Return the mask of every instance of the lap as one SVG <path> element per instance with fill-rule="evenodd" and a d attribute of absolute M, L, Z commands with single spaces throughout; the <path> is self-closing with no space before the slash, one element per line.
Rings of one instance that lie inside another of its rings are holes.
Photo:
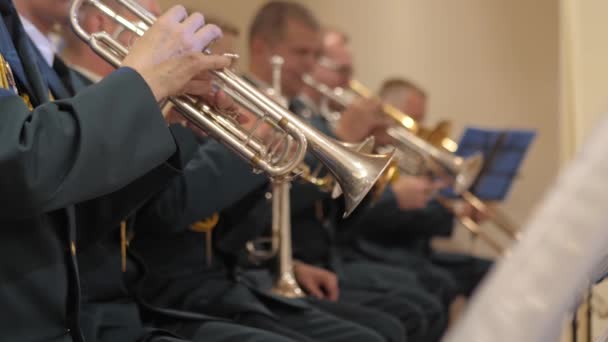
<path fill-rule="evenodd" d="M 305 310 L 294 310 L 284 307 L 279 307 L 271 309 L 279 318 L 277 323 L 289 329 L 308 338 L 312 341 L 344 342 L 357 341 L 383 341 L 384 339 L 376 332 L 368 328 L 347 320 L 341 319 L 329 313 L 325 312 L 313 307 Z"/>
<path fill-rule="evenodd" d="M 391 342 L 406 341 L 406 333 L 404 328 L 400 321 L 395 317 L 382 311 L 342 301 L 338 302 L 332 302 L 325 300 L 320 300 L 312 298 L 307 300 L 313 305 L 324 311 L 346 320 L 351 321 L 374 330 L 383 336 L 387 342 Z"/>
<path fill-rule="evenodd" d="M 431 253 L 431 262 L 435 267 L 439 268 L 448 273 L 455 279 L 458 293 L 469 297 L 473 291 L 483 279 L 490 269 L 493 263 L 491 260 L 477 257 L 465 254 L 437 252 Z"/>
<path fill-rule="evenodd" d="M 206 322 L 196 331 L 192 339 L 192 342 L 294 342 L 294 340 L 284 336 L 270 332 L 234 323 L 218 322 Z"/>

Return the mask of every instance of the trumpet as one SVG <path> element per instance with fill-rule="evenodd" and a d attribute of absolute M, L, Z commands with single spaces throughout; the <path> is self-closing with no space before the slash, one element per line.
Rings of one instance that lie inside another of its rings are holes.
<path fill-rule="evenodd" d="M 430 172 L 442 178 L 453 178 L 453 191 L 460 196 L 464 202 L 483 214 L 510 238 L 515 241 L 519 239 L 518 229 L 511 219 L 497 208 L 492 208 L 468 190 L 476 179 L 482 167 L 484 157 L 479 153 L 465 159 L 451 154 L 458 149 L 458 144 L 448 137 L 450 126 L 449 122 L 443 121 L 439 122 L 436 127 L 430 129 L 422 126 L 411 117 L 389 104 L 383 103 L 382 108 L 383 113 L 393 119 L 397 125 L 389 128 L 386 132 L 392 137 L 397 149 L 400 169 L 406 174 L 421 174 Z M 332 88 L 317 81 L 311 75 L 304 75 L 303 80 L 306 84 L 320 93 L 327 99 L 343 107 L 350 105 L 357 96 L 368 98 L 374 95 L 361 83 L 355 80 L 350 80 L 348 90 L 340 87 Z M 439 197 L 440 203 L 454 213 L 459 222 L 475 236 L 479 237 L 497 252 L 502 253 L 504 249 L 498 242 L 487 234 L 471 217 L 457 213 L 446 199 Z M 329 118 L 336 118 L 333 114 Z"/>
<path fill-rule="evenodd" d="M 480 171 L 483 164 L 483 157 L 480 152 L 467 158 L 463 158 L 430 143 L 416 134 L 420 132 L 424 132 L 414 119 L 389 105 L 383 103 L 382 112 L 395 120 L 398 125 L 389 128 L 387 132 L 399 150 L 411 150 L 427 159 L 434 172 L 441 175 L 449 175 L 453 182 L 454 191 L 459 194 L 467 190 L 473 183 Z M 305 75 L 302 80 L 309 86 L 317 91 L 330 100 L 344 107 L 349 106 L 356 97 L 361 96 L 368 97 L 355 91 L 342 88 L 331 88 L 317 81 L 310 75 Z M 351 81 L 351 85 L 356 84 L 361 85 Z"/>
<path fill-rule="evenodd" d="M 349 150 L 305 123 L 299 118 L 237 75 L 229 69 L 212 71 L 219 83 L 220 88 L 233 98 L 236 103 L 257 116 L 257 120 L 252 129 L 243 128 L 235 118 L 236 113 L 220 113 L 197 98 L 187 95 L 172 97 L 168 99 L 186 119 L 216 138 L 252 165 L 255 169 L 266 173 L 270 177 L 284 177 L 292 173 L 302 162 L 308 149 L 326 166 L 345 191 L 345 216 L 349 215 L 363 199 L 392 159 L 394 155 L 366 155 Z M 142 21 L 143 25 L 133 23 L 99 0 L 73 0 L 70 9 L 70 22 L 76 34 L 90 46 L 92 50 L 117 68 L 128 51 L 124 45 L 105 32 L 88 33 L 79 23 L 79 12 L 85 2 L 93 6 L 129 31 L 141 37 L 155 21 L 155 16 L 131 0 L 115 0 L 118 4 L 123 6 Z M 262 122 L 266 122 L 277 130 L 276 137 L 281 137 L 268 144 L 261 144 L 262 139 L 255 139 Z M 294 145 L 293 149 L 284 147 Z"/>
<path fill-rule="evenodd" d="M 482 159 L 478 160 L 471 156 L 465 160 L 457 156 L 462 162 L 463 171 L 457 176 L 464 177 L 460 181 L 456 180 L 454 189 L 463 201 L 485 216 L 513 241 L 519 240 L 520 235 L 515 223 L 502 211 L 498 208 L 491 207 L 468 190 L 470 186 L 476 179 L 478 174 L 481 170 Z M 415 122 L 411 126 L 418 136 L 433 145 L 450 152 L 455 152 L 459 146 L 456 142 L 448 138 L 450 125 L 445 121 L 440 121 L 434 129 L 426 128 Z M 487 233 L 472 217 L 461 214 L 454 210 L 445 198 L 439 197 L 438 199 L 441 204 L 453 212 L 457 219 L 469 232 L 485 241 L 492 249 L 500 254 L 504 252 L 505 248 Z M 408 115 L 388 104 L 383 104 L 383 111 L 399 122 L 409 122 Z M 367 98 L 373 95 L 362 83 L 355 80 L 351 80 L 348 85 L 354 93 Z M 432 171 L 442 170 L 434 165 L 434 159 L 428 160 L 424 157 L 422 166 Z M 389 128 L 389 135 L 395 137 L 408 131 L 400 127 Z M 404 151 L 411 144 L 406 144 L 399 150 Z M 403 141 L 404 137 L 396 140 Z M 395 130 L 391 135 L 391 130 Z"/>

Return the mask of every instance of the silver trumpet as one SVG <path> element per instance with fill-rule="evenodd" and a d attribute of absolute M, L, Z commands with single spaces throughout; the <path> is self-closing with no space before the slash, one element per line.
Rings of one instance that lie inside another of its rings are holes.
<path fill-rule="evenodd" d="M 298 298 L 306 295 L 298 284 L 294 272 L 294 264 L 292 254 L 290 191 L 290 180 L 284 177 L 276 177 L 271 180 L 272 190 L 272 228 L 271 236 L 259 238 L 246 243 L 246 248 L 252 261 L 258 262 L 277 257 L 278 273 L 271 292 L 278 295 L 290 298 Z M 287 105 L 281 93 L 281 73 L 283 62 L 283 58 L 279 56 L 273 56 L 270 61 L 273 70 L 272 87 L 265 89 L 266 93 L 285 105 Z M 319 177 L 316 171 L 311 172 L 308 165 L 302 164 L 298 170 L 306 175 L 301 174 L 302 178 L 324 190 L 330 191 L 335 183 L 331 175 Z M 358 144 L 346 143 L 340 143 L 345 147 L 351 149 L 369 153 L 373 148 L 375 138 L 371 137 Z M 268 249 L 263 249 L 261 245 L 268 245 Z"/>
<path fill-rule="evenodd" d="M 460 194 L 469 189 L 481 170 L 483 163 L 483 157 L 480 152 L 465 159 L 432 144 L 418 135 L 423 130 L 414 119 L 385 103 L 382 108 L 382 112 L 394 120 L 397 124 L 387 130 L 388 135 L 393 139 L 393 143 L 398 150 L 413 151 L 420 155 L 429 163 L 428 168 L 433 172 L 443 177 L 449 176 L 455 193 Z M 367 96 L 371 94 L 362 94 L 361 84 L 355 81 L 351 81 L 351 88 L 347 89 L 339 87 L 332 88 L 316 80 L 310 75 L 304 75 L 303 80 L 308 86 L 317 91 L 327 99 L 343 107 L 347 107 L 359 96 Z"/>
<path fill-rule="evenodd" d="M 519 230 L 516 224 L 504 213 L 499 208 L 495 208 L 482 201 L 468 190 L 481 170 L 483 162 L 482 154 L 478 153 L 466 158 L 459 157 L 451 153 L 457 150 L 458 144 L 447 137 L 449 130 L 449 122 L 443 121 L 431 129 L 419 125 L 414 119 L 390 105 L 384 104 L 382 109 L 384 114 L 392 118 L 397 124 L 386 131 L 393 139 L 392 143 L 397 147 L 400 171 L 404 174 L 417 175 L 430 172 L 440 177 L 451 179 L 454 192 L 459 195 L 463 201 L 482 214 L 510 238 L 515 241 L 519 240 Z M 350 105 L 358 96 L 367 97 L 372 96 L 370 91 L 358 81 L 350 80 L 348 88 L 332 88 L 315 80 L 312 76 L 306 75 L 303 79 L 306 84 L 323 95 L 325 102 L 330 101 L 344 107 Z M 436 199 L 449 210 L 453 212 L 460 223 L 475 236 L 481 237 L 492 249 L 501 254 L 505 252 L 505 248 L 494 238 L 490 235 L 470 216 L 459 213 L 454 207 L 452 203 L 439 195 Z"/>
<path fill-rule="evenodd" d="M 256 240 L 247 242 L 246 247 L 250 257 L 256 261 L 269 259 L 277 256 L 278 272 L 271 292 L 284 297 L 293 298 L 300 298 L 305 296 L 305 294 L 298 284 L 293 270 L 292 241 L 291 234 L 292 230 L 291 221 L 290 190 L 291 183 L 287 177 L 276 177 L 271 179 L 272 193 L 272 229 L 270 238 L 260 238 Z M 282 96 L 281 87 L 281 75 L 284 62 L 283 58 L 275 55 L 271 58 L 270 62 L 272 66 L 272 87 L 266 89 L 266 92 L 284 106 L 287 106 L 287 100 Z M 267 242 L 270 240 L 270 250 L 258 249 L 255 244 Z M 309 168 L 304 163 L 300 168 Z"/>
<path fill-rule="evenodd" d="M 249 162 L 256 169 L 267 173 L 269 177 L 283 177 L 293 173 L 303 161 L 308 148 L 328 169 L 345 190 L 345 216 L 349 215 L 367 194 L 392 159 L 393 155 L 374 155 L 358 153 L 342 146 L 336 141 L 325 136 L 230 70 L 225 69 L 212 72 L 218 80 L 221 89 L 233 98 L 235 102 L 257 116 L 257 122 L 252 129 L 243 128 L 234 118 L 203 103 L 197 98 L 186 95 L 168 98 L 179 112 L 195 125 L 209 133 Z M 71 25 L 78 36 L 90 45 L 95 52 L 116 67 L 121 66 L 121 61 L 128 52 L 126 47 L 106 32 L 87 33 L 79 23 L 78 15 L 82 5 L 86 3 L 93 6 L 135 35 L 142 36 L 148 27 L 154 23 L 157 18 L 132 0 L 114 0 L 143 21 L 144 25 L 133 23 L 99 0 L 74 0 L 71 5 L 70 12 Z M 273 140 L 273 144 L 262 144 L 255 134 L 263 122 L 269 124 L 279 132 L 274 136 L 283 136 L 282 141 Z M 288 143 L 293 144 L 294 148 L 284 148 Z"/>

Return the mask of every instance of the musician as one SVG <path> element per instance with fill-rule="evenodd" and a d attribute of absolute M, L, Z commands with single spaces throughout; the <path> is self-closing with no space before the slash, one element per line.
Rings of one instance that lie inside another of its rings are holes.
<path fill-rule="evenodd" d="M 337 276 L 330 271 L 312 267 L 301 267 L 305 264 L 299 262 L 295 263 L 295 272 L 299 282 L 309 292 L 325 298 L 337 299 L 342 302 L 359 304 L 381 310 L 400 318 L 406 327 L 409 338 L 429 341 L 437 338 L 429 334 L 441 334 L 444 319 L 440 303 L 430 295 L 411 287 L 404 288 L 403 284 L 413 280 L 413 275 L 396 269 L 385 270 L 381 267 L 363 270 L 366 265 L 357 265 L 349 268 L 362 277 L 347 276 L 343 268 L 338 267 L 326 259 L 320 260 L 313 257 L 311 260 L 325 268 L 330 267 L 338 271 L 340 287 L 332 279 Z M 249 35 L 250 59 L 250 72 L 258 83 L 271 84 L 272 71 L 268 61 L 273 55 L 281 55 L 285 60 L 281 85 L 283 95 L 293 100 L 303 88 L 302 75 L 311 71 L 316 63 L 320 46 L 311 44 L 320 41 L 318 36 L 295 35 L 300 32 L 297 22 L 283 32 L 276 30 L 278 19 L 258 17 L 259 21 L 254 21 Z M 317 219 L 317 200 L 329 200 L 329 194 L 320 192 L 312 185 L 294 182 L 292 188 L 292 214 L 296 247 L 309 231 L 321 231 L 323 236 L 306 239 L 309 248 L 300 249 L 302 256 L 308 256 L 309 252 L 315 253 L 316 245 L 325 243 L 327 235 L 323 220 Z M 252 221 L 264 226 L 269 226 L 268 219 L 270 215 L 259 209 L 251 214 Z M 399 282 L 378 282 L 378 279 L 362 278 L 377 272 L 383 272 L 393 275 Z M 296 110 L 302 104 L 294 100 L 292 109 Z M 333 213 L 337 216 L 340 209 L 333 205 Z M 268 210 L 268 202 L 260 205 Z M 424 326 L 430 326 L 432 331 L 427 332 Z M 321 130 L 328 131 L 328 126 L 323 126 Z M 243 221 L 250 226 L 249 221 Z"/>
<path fill-rule="evenodd" d="M 142 268 L 130 253 L 121 255 L 120 247 L 126 242 L 115 230 L 115 234 L 89 248 L 81 259 L 80 268 L 84 283 L 89 289 L 84 308 L 91 329 L 84 332 L 94 341 L 109 324 L 114 325 L 119 316 L 121 323 L 112 335 L 104 332 L 102 339 L 107 340 L 119 337 L 122 340 L 128 338 L 127 334 L 140 331 L 142 323 L 138 317 L 134 299 L 124 290 L 144 276 Z M 171 326 L 179 326 L 180 330 L 186 337 L 195 341 L 223 341 L 235 339 L 241 341 L 289 341 L 286 338 L 260 330 L 246 327 L 224 320 L 204 315 L 145 307 L 141 314 L 151 323 L 160 319 L 166 327 L 169 320 Z M 95 54 L 91 54 L 88 47 L 73 35 L 67 35 L 64 54 L 82 75 L 91 75 L 91 80 L 110 71 L 109 65 Z M 120 29 L 93 8 L 87 8 L 80 18 L 84 26 L 94 31 L 102 31 L 113 32 L 125 45 L 133 37 L 120 33 Z M 158 6 L 155 1 L 151 0 L 140 4 L 154 15 L 158 15 Z M 123 284 L 120 268 L 122 262 L 127 273 L 130 280 Z M 158 331 L 148 327 L 148 335 L 160 333 Z M 107 279 L 114 275 L 113 282 Z M 93 284 L 103 284 L 103 286 L 97 286 Z M 130 227 L 133 221 L 129 219 Z"/>
<path fill-rule="evenodd" d="M 76 260 L 77 250 L 86 254 L 91 250 L 87 243 L 104 235 L 159 183 L 176 173 L 195 146 L 190 133 L 174 129 L 168 130 L 156 103 L 162 97 L 181 93 L 186 87 L 199 86 L 205 96 L 209 90 L 208 82 L 190 81 L 202 71 L 228 66 L 229 60 L 215 57 L 183 56 L 190 51 L 196 51 L 219 35 L 217 28 L 203 26 L 203 22 L 194 16 L 179 24 L 186 15 L 180 7 L 172 8 L 133 50 L 124 62 L 126 66 L 73 98 L 48 103 L 49 89 L 55 98 L 67 96 L 74 86 L 69 76 L 48 47 L 45 36 L 54 20 L 68 16 L 64 3 L 21 1 L 17 4 L 30 37 L 42 48 L 38 50 L 30 42 L 11 3 L 3 0 L 0 5 L 2 13 L 0 46 L 16 73 L 22 95 L 27 95 L 35 109 L 29 113 L 25 103 L 9 89 L 2 90 L 2 106 L 5 134 L 12 126 L 20 137 L 19 154 L 9 139 L 2 146 L 2 179 L 11 179 L 2 183 L 3 192 L 11 197 L 2 201 L 4 226 L 18 228 L 4 241 L 10 245 L 2 249 L 12 254 L 4 259 L 3 274 L 4 303 L 2 333 L 5 340 L 48 340 L 59 341 L 82 340 L 80 329 L 91 323 L 85 308 L 79 312 L 79 296 L 90 296 L 93 287 L 108 290 L 107 283 L 91 283 L 80 289 Z M 106 336 L 86 336 L 91 340 L 135 340 L 143 337 L 145 331 L 140 327 L 131 327 L 130 338 L 120 326 L 128 316 L 111 314 L 106 312 L 113 321 L 100 327 Z M 145 341 L 179 341 L 170 337 L 160 338 L 161 332 L 146 335 Z M 114 304 L 116 309 L 139 316 L 124 304 Z M 184 30 L 197 31 L 201 34 L 184 40 Z M 123 106 L 101 106 L 98 99 L 105 99 Z M 167 81 L 163 75 L 168 71 L 181 80 Z M 149 47 L 161 48 L 166 57 Z M 23 171 L 23 166 L 43 171 Z M 129 146 L 147 146 L 143 150 Z M 57 74 L 50 66 L 56 64 Z M 22 90 L 34 90 L 27 94 Z"/>
<path fill-rule="evenodd" d="M 149 271 L 146 277 L 136 284 L 136 290 L 145 308 L 166 312 L 168 308 L 198 314 L 211 314 L 234 320 L 238 323 L 271 331 L 298 341 L 381 341 L 386 340 L 374 331 L 329 315 L 301 300 L 289 300 L 250 288 L 234 267 L 233 251 L 240 249 L 224 238 L 228 233 L 237 235 L 243 242 L 258 235 L 248 227 L 234 232 L 229 220 L 238 216 L 252 201 L 245 197 L 262 197 L 267 188 L 266 176 L 254 174 L 249 166 L 220 144 L 206 138 L 201 138 L 197 155 L 188 165 L 182 177 L 175 179 L 164 192 L 156 196 L 138 211 L 133 227 L 134 237 L 130 244 L 130 251 L 139 255 Z M 403 332 L 398 322 L 392 323 L 393 318 L 382 313 L 360 308 L 358 315 L 372 321 L 384 320 L 378 324 L 393 330 L 387 333 L 391 341 L 403 341 Z M 192 327 L 164 319 L 157 319 L 157 323 L 186 336 L 192 336 Z M 224 210 L 219 216 L 214 213 Z M 206 217 L 211 219 L 196 222 Z M 237 209 L 229 209 L 233 204 Z"/>
<path fill-rule="evenodd" d="M 391 209 L 385 209 L 377 217 L 379 221 L 374 221 L 375 228 L 373 232 L 363 227 L 372 222 L 361 223 L 362 238 L 365 242 L 360 244 L 369 257 L 405 267 L 418 272 L 419 276 L 428 287 L 434 287 L 434 284 L 451 282 L 455 285 L 454 293 L 468 297 L 487 272 L 492 263 L 488 260 L 463 254 L 451 253 L 442 253 L 431 250 L 430 239 L 434 236 L 445 236 L 451 234 L 453 227 L 453 215 L 444 207 L 433 201 L 426 208 L 415 212 L 405 227 L 391 222 L 398 213 L 390 214 Z M 380 97 L 385 101 L 411 116 L 419 122 L 424 122 L 426 111 L 428 96 L 424 90 L 412 82 L 406 79 L 394 78 L 384 82 L 380 91 Z M 460 210 L 465 210 L 473 219 L 479 221 L 484 219 L 479 213 L 467 205 Z M 386 234 L 379 234 L 377 228 L 379 222 L 387 228 Z"/>

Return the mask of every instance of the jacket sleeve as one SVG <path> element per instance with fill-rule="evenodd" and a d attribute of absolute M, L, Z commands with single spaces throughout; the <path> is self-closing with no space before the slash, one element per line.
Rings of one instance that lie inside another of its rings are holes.
<path fill-rule="evenodd" d="M 7 91 L 0 92 L 0 141 L 0 216 L 11 217 L 28 217 L 100 196 L 117 190 L 166 161 L 176 150 L 174 140 L 161 114 L 158 106 L 148 86 L 138 73 L 128 68 L 121 68 L 97 84 L 87 88 L 72 98 L 43 104 L 30 111 L 19 97 Z"/>
<path fill-rule="evenodd" d="M 169 128 L 177 144 L 177 152 L 169 160 L 117 191 L 76 205 L 76 213 L 79 244 L 88 244 L 103 238 L 106 233 L 110 232 L 118 226 L 122 220 L 132 217 L 134 212 L 156 194 L 164 190 L 169 182 L 177 177 L 184 168 L 186 164 L 195 154 L 198 144 L 193 132 L 179 125 L 174 125 Z"/>
<path fill-rule="evenodd" d="M 206 218 L 231 206 L 247 195 L 267 182 L 267 177 L 262 174 L 254 174 L 251 167 L 238 156 L 219 143 L 211 140 L 200 145 L 194 158 L 187 165 L 182 175 L 172 180 L 166 189 L 152 199 L 138 215 L 139 226 L 146 226 L 145 222 L 154 222 L 153 226 L 180 230 L 186 229 L 192 223 Z"/>
<path fill-rule="evenodd" d="M 381 234 L 385 236 L 401 236 L 407 238 L 431 237 L 437 235 L 447 235 L 451 234 L 453 223 L 453 215 L 438 203 L 434 201 L 430 203 L 426 208 L 417 210 L 402 210 L 398 207 L 394 193 L 388 188 L 382 195 L 377 202 L 369 206 L 356 215 L 344 222 L 343 226 L 351 228 L 364 235 L 373 234 L 371 235 Z"/>

